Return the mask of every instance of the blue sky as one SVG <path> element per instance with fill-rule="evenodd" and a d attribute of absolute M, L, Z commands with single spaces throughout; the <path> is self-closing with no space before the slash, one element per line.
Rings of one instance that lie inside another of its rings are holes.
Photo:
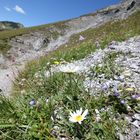
<path fill-rule="evenodd" d="M 77 17 L 84 14 L 90 13 L 107 6 L 110 5 L 115 4 L 120 2 L 122 0 L 0 0 L 0 21 L 13 21 L 22 23 L 25 26 L 32 26 L 50 23 L 63 20 L 72 18 Z"/>

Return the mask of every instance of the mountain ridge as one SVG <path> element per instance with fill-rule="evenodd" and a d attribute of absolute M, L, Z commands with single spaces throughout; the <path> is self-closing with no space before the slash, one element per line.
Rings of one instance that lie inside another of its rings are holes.
<path fill-rule="evenodd" d="M 0 31 L 7 30 L 17 29 L 24 28 L 24 25 L 20 23 L 11 21 L 0 21 Z"/>

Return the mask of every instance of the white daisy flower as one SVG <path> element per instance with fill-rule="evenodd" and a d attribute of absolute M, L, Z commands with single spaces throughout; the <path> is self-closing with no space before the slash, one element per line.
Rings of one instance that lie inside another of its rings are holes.
<path fill-rule="evenodd" d="M 64 65 L 60 67 L 59 66 L 59 70 L 62 72 L 67 73 L 76 73 L 79 69 L 79 67 L 74 65 Z"/>
<path fill-rule="evenodd" d="M 79 109 L 81 110 L 76 110 L 76 112 L 72 112 L 74 113 L 70 112 L 70 116 L 69 121 L 74 122 L 78 122 L 79 124 L 83 123 L 81 122 L 86 119 L 86 115 L 88 114 L 88 109 L 86 109 L 83 113 L 82 115 L 82 108 Z"/>

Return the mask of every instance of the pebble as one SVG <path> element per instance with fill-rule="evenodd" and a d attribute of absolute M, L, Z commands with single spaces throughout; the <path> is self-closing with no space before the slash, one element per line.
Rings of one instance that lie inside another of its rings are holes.
<path fill-rule="evenodd" d="M 120 140 L 125 140 L 123 135 L 120 133 L 118 133 L 119 139 Z"/>
<path fill-rule="evenodd" d="M 136 120 L 140 121 L 140 114 L 136 114 L 133 116 Z"/>
<path fill-rule="evenodd" d="M 124 82 L 124 78 L 125 79 L 124 75 L 122 75 L 118 77 L 118 79 L 119 81 Z"/>
<path fill-rule="evenodd" d="M 139 124 L 140 126 L 140 122 L 137 120 L 135 120 L 135 121 L 130 124 L 132 124 L 138 128 L 140 128 Z"/>
<path fill-rule="evenodd" d="M 95 113 L 98 114 L 100 113 L 98 109 L 95 109 Z"/>
<path fill-rule="evenodd" d="M 129 70 L 125 70 L 123 73 L 123 75 L 128 77 L 131 76 L 131 71 Z"/>
<path fill-rule="evenodd" d="M 125 116 L 125 120 L 129 123 L 131 123 L 132 122 L 132 118 L 128 116 Z"/>
<path fill-rule="evenodd" d="M 139 68 L 136 64 L 132 64 L 131 63 L 130 68 L 135 69 L 139 69 Z"/>

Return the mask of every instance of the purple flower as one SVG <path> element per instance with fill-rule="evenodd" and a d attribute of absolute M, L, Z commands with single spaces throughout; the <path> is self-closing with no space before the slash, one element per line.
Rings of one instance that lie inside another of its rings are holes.
<path fill-rule="evenodd" d="M 119 76 L 118 79 L 119 81 L 124 82 L 124 76 L 122 75 L 123 76 Z"/>
<path fill-rule="evenodd" d="M 125 100 L 123 98 L 120 102 L 120 104 L 124 105 L 125 104 Z"/>
<path fill-rule="evenodd" d="M 116 48 L 112 45 L 109 45 L 108 48 L 110 49 L 114 49 Z"/>
<path fill-rule="evenodd" d="M 131 98 L 135 100 L 136 99 L 137 100 L 138 99 L 139 101 L 140 95 L 140 94 L 136 95 L 132 95 Z"/>
<path fill-rule="evenodd" d="M 136 95 L 132 95 L 131 97 L 132 99 L 136 99 L 138 97 Z"/>
<path fill-rule="evenodd" d="M 135 97 L 139 98 L 140 96 L 140 94 L 139 94 Z"/>
<path fill-rule="evenodd" d="M 33 98 L 29 103 L 30 106 L 32 106 L 36 105 L 36 102 Z"/>
<path fill-rule="evenodd" d="M 101 88 L 103 89 L 101 90 L 106 90 L 110 87 L 105 83 L 103 84 L 102 84 Z"/>
<path fill-rule="evenodd" d="M 121 96 L 120 95 L 119 92 L 114 92 L 114 96 L 117 97 Z"/>

